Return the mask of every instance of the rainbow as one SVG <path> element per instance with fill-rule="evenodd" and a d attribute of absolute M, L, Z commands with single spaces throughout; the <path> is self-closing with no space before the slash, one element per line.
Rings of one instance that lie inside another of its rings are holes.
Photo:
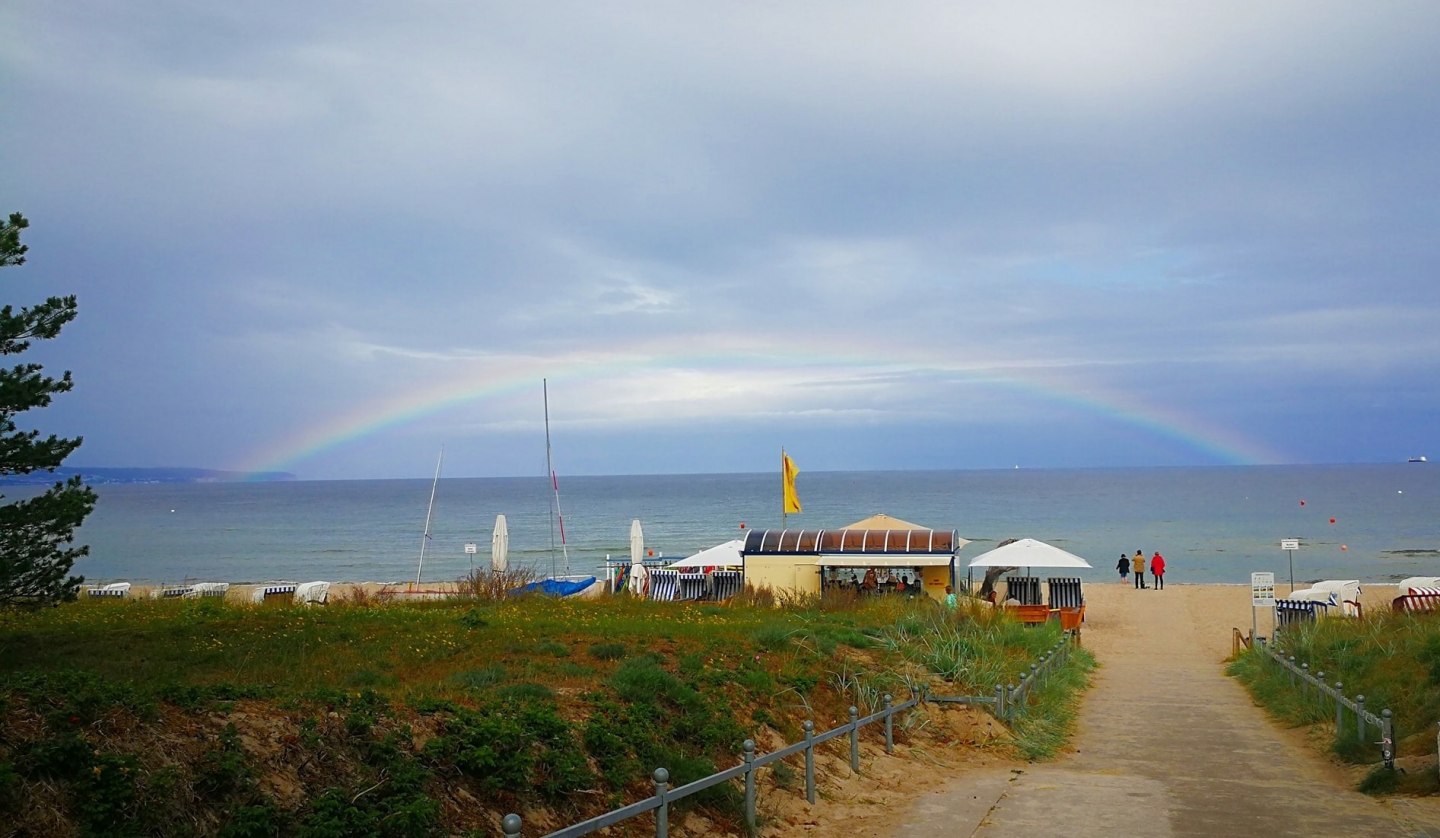
<path fill-rule="evenodd" d="M 934 377 L 969 386 L 991 387 L 1122 423 L 1162 438 L 1179 442 L 1221 464 L 1261 464 L 1286 462 L 1285 457 L 1235 430 L 1211 424 L 1198 417 L 1140 401 L 1130 394 L 1080 386 L 1036 371 L 998 373 L 923 357 L 904 358 L 846 357 L 855 348 L 835 346 L 833 351 L 816 351 L 813 343 L 802 357 L 780 348 L 771 351 L 753 346 L 726 346 L 686 356 L 639 350 L 546 359 L 525 357 L 475 362 L 473 371 L 456 379 L 391 393 L 270 442 L 246 459 L 238 470 L 250 473 L 291 470 L 311 458 L 362 439 L 468 405 L 536 395 L 542 376 L 557 384 L 576 380 L 593 386 L 634 376 L 668 372 L 696 376 L 730 373 L 739 376 L 761 372 L 782 372 L 793 381 L 819 374 L 831 378 L 869 373 Z"/>

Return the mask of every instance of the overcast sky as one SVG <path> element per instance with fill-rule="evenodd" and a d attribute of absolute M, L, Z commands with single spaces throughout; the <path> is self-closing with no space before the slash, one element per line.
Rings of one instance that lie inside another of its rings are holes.
<path fill-rule="evenodd" d="M 1431 2 L 981 3 L 232 3 L 9 0 L 0 14 L 0 211 L 27 214 L 30 263 L 0 273 L 0 300 L 17 305 L 74 292 L 81 314 L 59 339 L 24 356 L 75 374 L 76 389 L 21 423 L 86 438 L 68 465 L 284 469 L 306 478 L 429 476 L 443 444 L 448 477 L 544 473 L 543 379 L 547 379 L 556 468 L 562 475 L 776 470 L 782 444 L 804 470 L 1397 461 L 1440 450 L 1440 4 Z"/>

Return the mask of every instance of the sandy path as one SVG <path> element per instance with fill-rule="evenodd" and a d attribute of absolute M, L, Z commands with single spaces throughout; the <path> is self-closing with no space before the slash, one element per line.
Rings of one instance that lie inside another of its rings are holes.
<path fill-rule="evenodd" d="M 1082 640 L 1101 663 L 1094 686 L 1084 699 L 1073 752 L 1053 763 L 1030 765 L 1005 777 L 995 773 L 954 779 L 943 791 L 918 798 L 890 834 L 973 836 L 977 838 L 1062 834 L 1067 836 L 1440 835 L 1440 830 L 1405 800 L 1393 805 L 1347 790 L 1327 765 L 1269 722 L 1238 684 L 1223 675 L 1221 660 L 1230 652 L 1230 626 L 1249 628 L 1249 587 L 1173 586 L 1167 591 L 1137 591 L 1114 584 L 1087 589 L 1090 615 Z"/>

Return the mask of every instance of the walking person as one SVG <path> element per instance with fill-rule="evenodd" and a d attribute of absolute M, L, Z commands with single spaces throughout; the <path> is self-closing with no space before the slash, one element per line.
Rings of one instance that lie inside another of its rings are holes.
<path fill-rule="evenodd" d="M 1156 550 L 1150 561 L 1150 570 L 1154 583 L 1154 587 L 1158 590 L 1162 590 L 1164 585 L 1163 581 L 1165 572 L 1165 558 Z"/>
<path fill-rule="evenodd" d="M 1123 585 L 1129 581 L 1128 577 L 1130 569 L 1130 560 L 1127 554 L 1122 553 L 1117 564 L 1116 568 L 1120 576 Z"/>
<path fill-rule="evenodd" d="M 1144 578 L 1146 562 L 1143 551 L 1137 550 L 1132 561 L 1132 572 L 1134 576 L 1134 587 L 1137 589 L 1145 589 L 1146 586 Z"/>

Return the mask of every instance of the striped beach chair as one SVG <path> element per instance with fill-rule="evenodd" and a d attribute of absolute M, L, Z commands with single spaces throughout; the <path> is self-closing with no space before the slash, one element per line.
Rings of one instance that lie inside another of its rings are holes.
<path fill-rule="evenodd" d="M 668 569 L 655 569 L 650 571 L 650 599 L 657 601 L 674 601 L 678 593 L 680 571 Z"/>
<path fill-rule="evenodd" d="M 710 574 L 712 582 L 712 598 L 717 601 L 725 601 L 735 596 L 743 590 L 743 572 L 738 570 L 718 570 Z"/>
<path fill-rule="evenodd" d="M 1006 585 L 1007 599 L 1015 599 L 1022 605 L 1042 605 L 1042 591 L 1039 577 L 1007 577 Z"/>
<path fill-rule="evenodd" d="M 203 582 L 192 585 L 190 591 L 183 596 L 190 598 L 208 598 L 212 597 L 223 598 L 228 594 L 229 582 Z"/>
<path fill-rule="evenodd" d="M 1409 587 L 1406 594 L 1393 599 L 1392 610 L 1399 612 L 1429 612 L 1440 611 L 1440 588 L 1430 587 Z"/>
<path fill-rule="evenodd" d="M 1085 604 L 1081 579 L 1077 577 L 1053 577 L 1047 580 L 1049 591 L 1049 603 L 1051 608 L 1079 608 Z"/>
<path fill-rule="evenodd" d="M 157 599 L 171 599 L 184 597 L 189 595 L 193 589 L 190 585 L 176 585 L 174 586 L 165 586 L 155 589 L 151 593 L 151 597 Z"/>
<path fill-rule="evenodd" d="M 1318 614 L 1324 613 L 1329 606 L 1326 602 L 1320 601 L 1296 599 L 1277 599 L 1275 613 L 1277 630 L 1290 626 L 1308 622 L 1313 623 Z"/>
<path fill-rule="evenodd" d="M 121 599 L 128 596 L 131 588 L 131 583 L 127 582 L 121 582 L 87 588 L 87 596 L 100 599 Z"/>
<path fill-rule="evenodd" d="M 261 586 L 257 586 L 252 593 L 252 602 L 259 603 L 290 600 L 297 588 L 297 584 L 292 582 L 272 582 Z"/>
<path fill-rule="evenodd" d="M 707 599 L 708 585 L 706 574 L 700 571 L 692 572 L 679 572 L 677 578 L 678 587 L 677 598 L 682 601 L 693 601 Z"/>

